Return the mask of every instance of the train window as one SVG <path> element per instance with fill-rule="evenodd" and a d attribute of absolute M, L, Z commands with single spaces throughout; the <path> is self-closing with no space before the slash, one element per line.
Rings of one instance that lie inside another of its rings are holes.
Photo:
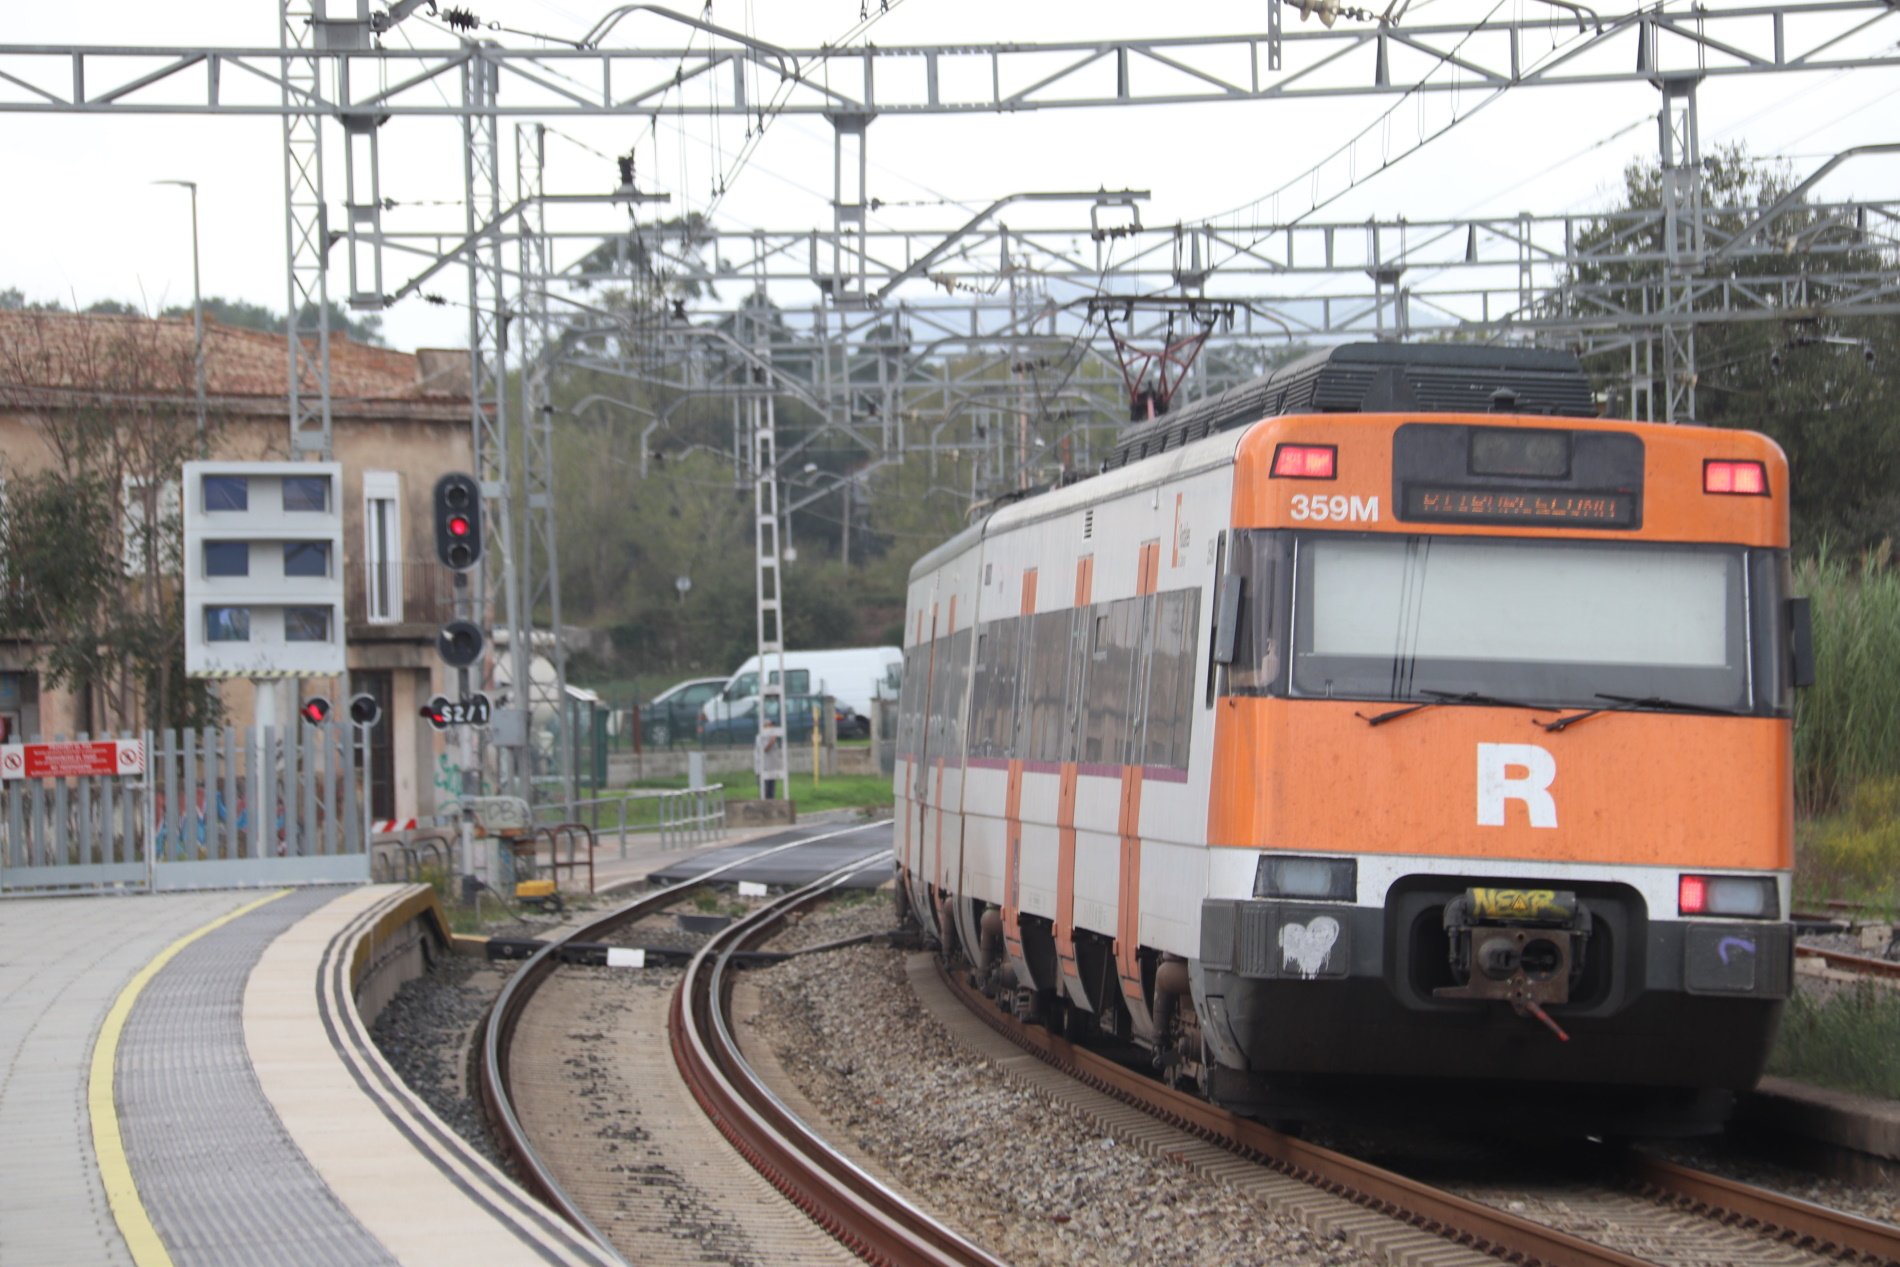
<path fill-rule="evenodd" d="M 1095 606 L 1083 700 L 1078 761 L 1092 765 L 1123 765 L 1128 759 L 1129 738 L 1136 712 L 1136 661 L 1142 638 L 1142 616 L 1145 598 L 1130 598 Z"/>
<path fill-rule="evenodd" d="M 928 759 L 960 760 L 962 753 L 961 714 L 968 677 L 970 631 L 966 629 L 938 642 L 936 656 L 931 669 L 925 753 Z"/>
<path fill-rule="evenodd" d="M 1007 759 L 1015 755 L 1017 697 L 1023 618 L 1009 618 L 980 627 L 970 714 L 970 753 L 971 757 Z"/>
<path fill-rule="evenodd" d="M 960 761 L 965 752 L 964 709 L 970 677 L 972 630 L 965 629 L 952 636 L 949 642 L 949 668 L 947 676 L 948 691 L 945 698 L 943 714 L 943 732 L 945 743 L 941 753 L 948 759 Z"/>
<path fill-rule="evenodd" d="M 1236 695 L 1279 693 L 1285 691 L 1287 637 L 1285 627 L 1287 579 L 1291 572 L 1292 535 L 1280 532 L 1236 532 L 1229 567 L 1244 581 L 1235 657 L 1227 676 L 1227 690 Z"/>
<path fill-rule="evenodd" d="M 1199 589 L 1180 589 L 1155 596 L 1145 729 L 1140 764 L 1182 769 L 1188 764 L 1200 598 Z"/>
<path fill-rule="evenodd" d="M 921 698 L 926 679 L 927 647 L 914 646 L 905 652 L 898 716 L 897 751 L 901 754 L 914 757 L 919 754 L 920 724 L 922 703 Z"/>
<path fill-rule="evenodd" d="M 1071 655 L 1073 614 L 1069 609 L 1030 616 L 1026 681 L 1023 696 L 1023 716 L 1019 730 L 1024 760 L 1046 763 L 1064 761 L 1068 747 L 1067 688 Z"/>
<path fill-rule="evenodd" d="M 1743 550 L 1736 547 L 1528 540 L 1314 534 L 1298 539 L 1293 693 L 1363 699 L 1405 699 L 1474 693 L 1544 705 L 1597 706 L 1605 696 L 1669 700 L 1670 706 L 1727 711 L 1751 705 Z"/>

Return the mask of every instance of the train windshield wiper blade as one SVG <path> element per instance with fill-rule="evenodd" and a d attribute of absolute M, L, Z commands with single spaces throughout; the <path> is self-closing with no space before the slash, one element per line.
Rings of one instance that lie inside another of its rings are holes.
<path fill-rule="evenodd" d="M 1417 692 L 1434 698 L 1426 701 L 1411 703 L 1376 715 L 1355 714 L 1372 726 L 1377 726 L 1439 704 L 1463 703 L 1537 709 L 1545 706 L 1501 698 L 1478 692 L 1451 692 L 1428 689 Z"/>
<path fill-rule="evenodd" d="M 1540 723 L 1547 732 L 1556 732 L 1594 716 L 1604 713 L 1653 709 L 1663 711 L 1675 711 L 1714 715 L 1739 715 L 1737 710 L 1691 703 L 1660 696 L 1633 697 L 1609 693 L 1597 692 L 1595 698 L 1613 701 L 1609 706 L 1598 706 L 1545 723 Z"/>
<path fill-rule="evenodd" d="M 1547 706 L 1498 697 L 1476 691 L 1453 692 L 1425 689 L 1418 694 L 1433 696 L 1434 702 L 1445 703 L 1464 703 L 1534 709 L 1541 709 Z"/>

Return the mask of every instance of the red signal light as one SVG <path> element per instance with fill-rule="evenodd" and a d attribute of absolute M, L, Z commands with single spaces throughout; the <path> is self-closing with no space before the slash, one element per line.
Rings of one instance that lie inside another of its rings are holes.
<path fill-rule="evenodd" d="M 330 717 L 331 705 L 329 699 L 319 696 L 304 701 L 299 708 L 299 715 L 304 722 L 313 725 L 324 725 Z"/>
<path fill-rule="evenodd" d="M 470 531 L 470 524 L 466 516 L 450 516 L 447 522 L 448 531 L 453 536 L 459 538 L 466 537 Z"/>
<path fill-rule="evenodd" d="M 1281 444 L 1276 448 L 1271 473 L 1273 478 L 1335 479 L 1336 475 L 1336 446 L 1320 446 Z"/>
<path fill-rule="evenodd" d="M 1707 460 L 1704 465 L 1704 492 L 1710 494 L 1754 495 L 1763 496 L 1768 492 L 1764 463 L 1757 461 Z"/>
<path fill-rule="evenodd" d="M 1703 914 L 1707 908 L 1708 887 L 1707 878 L 1703 876 L 1686 874 L 1679 877 L 1679 914 L 1686 915 Z"/>

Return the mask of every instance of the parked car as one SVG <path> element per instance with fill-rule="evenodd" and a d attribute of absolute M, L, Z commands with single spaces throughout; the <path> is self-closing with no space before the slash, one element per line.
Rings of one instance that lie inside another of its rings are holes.
<path fill-rule="evenodd" d="M 760 696 L 754 696 L 742 702 L 731 712 L 710 720 L 702 719 L 700 735 L 705 745 L 751 745 L 757 737 Z M 822 697 L 806 695 L 786 696 L 789 715 L 786 730 L 788 742 L 795 744 L 808 744 L 811 739 L 814 715 L 823 703 Z"/>
<path fill-rule="evenodd" d="M 719 694 L 728 679 L 721 677 L 692 679 L 678 683 L 662 692 L 639 709 L 643 741 L 646 746 L 663 747 L 680 740 L 689 739 L 695 734 L 701 708 L 706 702 Z"/>
<path fill-rule="evenodd" d="M 895 698 L 901 677 L 902 651 L 896 646 L 816 650 L 795 650 L 782 652 L 785 674 L 784 687 L 789 695 L 831 695 L 841 707 L 838 731 L 840 738 L 868 736 L 869 712 L 879 698 Z M 723 685 L 723 689 L 701 707 L 701 715 L 707 722 L 743 714 L 747 701 L 757 700 L 760 686 L 759 658 L 755 655 L 744 662 Z M 776 666 L 765 680 L 776 680 Z"/>

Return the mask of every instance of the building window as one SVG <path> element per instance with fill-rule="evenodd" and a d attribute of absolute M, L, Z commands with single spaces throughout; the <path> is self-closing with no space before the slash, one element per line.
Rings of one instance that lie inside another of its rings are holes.
<path fill-rule="evenodd" d="M 206 642 L 239 642 L 250 641 L 250 609 L 242 607 L 206 607 Z"/>
<path fill-rule="evenodd" d="M 310 512 L 323 513 L 329 510 L 329 478 L 324 476 L 287 476 L 282 479 L 282 507 L 285 512 Z"/>
<path fill-rule="evenodd" d="M 249 575 L 249 543 L 242 541 L 210 541 L 204 543 L 204 577 L 244 577 Z"/>
<path fill-rule="evenodd" d="M 330 576 L 330 543 L 320 542 L 286 542 L 283 547 L 283 574 L 287 577 L 307 577 L 324 578 Z"/>
<path fill-rule="evenodd" d="M 207 512 L 220 511 L 246 511 L 248 507 L 248 485 L 246 477 L 222 475 L 207 475 L 202 478 L 203 507 Z"/>
<path fill-rule="evenodd" d="M 284 611 L 285 641 L 290 642 L 326 642 L 330 640 L 330 609 L 326 607 L 286 607 Z"/>
<path fill-rule="evenodd" d="M 364 473 L 365 523 L 365 575 L 367 620 L 377 623 L 392 623 L 402 620 L 402 572 L 399 474 L 387 471 L 368 471 Z"/>

